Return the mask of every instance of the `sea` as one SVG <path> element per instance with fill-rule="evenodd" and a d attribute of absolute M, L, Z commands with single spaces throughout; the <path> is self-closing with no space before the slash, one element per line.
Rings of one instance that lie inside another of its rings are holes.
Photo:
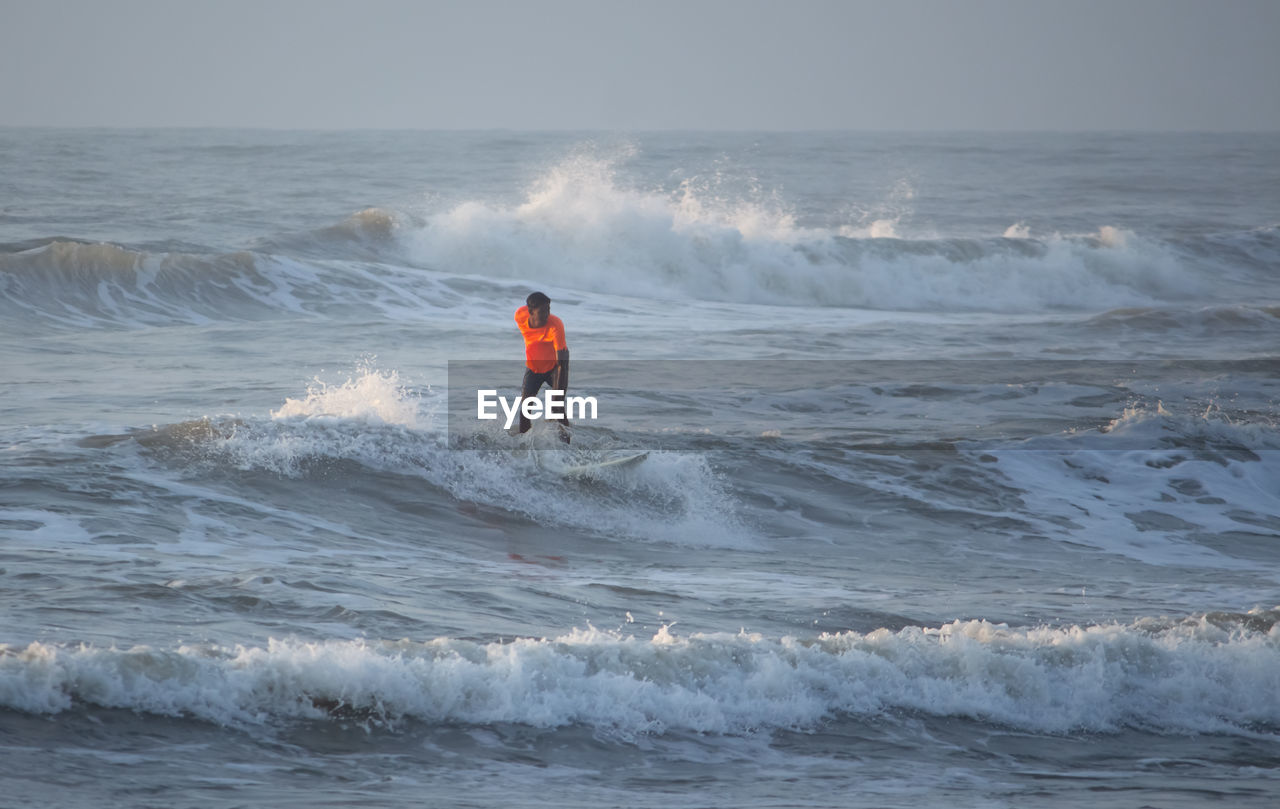
<path fill-rule="evenodd" d="M 1280 135 L 1209 133 L 516 132 L 0 128 L 0 807 L 239 807 L 1274 807 L 1280 804 Z M 520 387 L 524 347 L 512 315 L 533 290 L 547 293 L 570 343 L 570 391 L 599 405 L 570 422 L 567 445 L 546 419 L 522 436 L 469 410 L 483 388 L 513 397 Z"/>

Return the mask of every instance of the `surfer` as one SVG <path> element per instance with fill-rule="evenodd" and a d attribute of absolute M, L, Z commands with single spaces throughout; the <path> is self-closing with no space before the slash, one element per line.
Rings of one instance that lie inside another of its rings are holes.
<path fill-rule="evenodd" d="M 567 395 L 569 355 L 563 322 L 559 317 L 550 314 L 550 298 L 542 292 L 534 292 L 526 298 L 526 304 L 515 311 L 514 318 L 525 342 L 526 364 L 522 385 L 521 401 L 536 396 L 544 384 Z M 567 444 L 570 440 L 567 417 L 558 423 L 560 439 Z M 531 428 L 531 424 L 521 407 L 519 433 L 525 433 Z"/>

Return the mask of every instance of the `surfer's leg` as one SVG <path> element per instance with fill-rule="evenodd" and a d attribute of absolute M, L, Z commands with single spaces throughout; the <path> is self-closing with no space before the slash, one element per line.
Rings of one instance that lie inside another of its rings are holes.
<path fill-rule="evenodd" d="M 567 407 L 568 393 L 568 370 L 567 361 L 559 363 L 551 373 L 552 377 L 551 384 L 552 389 L 560 391 Z M 560 423 L 562 434 L 565 427 L 570 426 L 570 423 L 566 413 Z"/>
<path fill-rule="evenodd" d="M 527 433 L 531 427 L 531 421 L 524 415 L 523 406 L 523 401 L 528 398 L 536 397 L 543 384 L 549 382 L 552 372 L 540 374 L 526 368 L 523 379 L 520 403 L 519 426 L 519 433 Z"/>
<path fill-rule="evenodd" d="M 523 403 L 524 399 L 535 396 L 541 386 L 540 375 L 535 374 L 531 369 L 526 368 L 523 376 L 520 400 L 518 404 L 519 412 L 519 433 L 526 433 L 531 427 L 530 420 L 523 414 Z"/>

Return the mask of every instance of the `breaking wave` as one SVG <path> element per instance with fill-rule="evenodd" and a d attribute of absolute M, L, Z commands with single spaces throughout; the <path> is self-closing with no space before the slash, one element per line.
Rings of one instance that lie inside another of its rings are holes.
<path fill-rule="evenodd" d="M 632 188 L 621 182 L 609 160 L 576 157 L 547 170 L 517 201 L 469 200 L 422 215 L 370 207 L 326 228 L 262 238 L 245 250 L 224 253 L 164 252 L 58 238 L 0 246 L 0 311 L 73 326 L 136 325 L 264 318 L 281 314 L 419 317 L 442 305 L 470 300 L 458 277 L 491 283 L 473 295 L 492 296 L 492 286 L 536 281 L 540 287 L 657 299 L 944 312 L 1098 311 L 1116 313 L 1102 324 L 1159 328 L 1164 312 L 1215 305 L 1220 324 L 1231 328 L 1233 307 L 1252 306 L 1240 316 L 1275 315 L 1274 268 L 1280 260 L 1280 227 L 1163 241 L 1107 224 L 1088 234 L 1035 233 L 1019 222 L 1000 233 L 905 238 L 896 218 L 842 222 L 829 212 L 821 225 L 809 224 L 776 195 L 726 195 L 686 180 L 673 190 Z"/>
<path fill-rule="evenodd" d="M 189 645 L 122 649 L 35 643 L 24 647 L 0 646 L 0 707 L 32 713 L 56 713 L 85 705 L 192 718 L 232 726 L 264 724 L 283 718 L 320 720 L 357 714 L 379 723 L 403 720 L 470 725 L 513 723 L 545 728 L 579 725 L 626 739 L 675 731 L 742 735 L 779 729 L 813 730 L 837 718 L 873 718 L 905 712 L 970 719 L 1039 733 L 1112 732 L 1127 728 L 1176 733 L 1268 734 L 1280 733 L 1280 631 L 1276 609 L 1241 614 L 1205 614 L 1183 619 L 1148 619 L 1125 625 L 1017 628 L 980 621 L 959 621 L 942 626 L 825 634 L 812 639 L 770 638 L 745 633 L 677 636 L 664 626 L 655 636 L 639 638 L 590 629 L 555 638 L 489 643 L 449 638 L 418 642 L 272 640 L 266 647 Z"/>
<path fill-rule="evenodd" d="M 775 199 L 724 197 L 686 182 L 671 192 L 631 189 L 620 183 L 610 161 L 578 157 L 550 169 L 515 205 L 469 201 L 428 217 L 424 225 L 399 231 L 408 257 L 422 266 L 501 278 L 532 279 L 573 289 L 646 297 L 911 310 L 1020 312 L 1048 309 L 1110 309 L 1195 301 L 1231 291 L 1228 278 L 1261 291 L 1280 252 L 1280 232 L 1275 228 L 1216 236 L 1185 243 L 1164 242 L 1109 225 L 1087 235 L 1044 234 L 1034 237 L 1026 225 L 1013 225 L 1001 235 L 942 238 L 900 238 L 893 218 L 805 227 L 787 205 Z"/>
<path fill-rule="evenodd" d="M 576 440 L 572 449 L 560 444 L 548 430 L 536 429 L 518 441 L 490 441 L 479 435 L 470 449 L 451 449 L 444 428 L 443 398 L 438 392 L 413 390 L 394 372 L 364 366 L 341 383 L 312 382 L 303 398 L 289 398 L 268 418 L 221 418 L 182 423 L 134 434 L 134 439 L 163 462 L 167 459 L 189 471 L 212 466 L 246 472 L 265 472 L 291 479 L 356 473 L 377 490 L 390 492 L 406 485 L 420 497 L 423 480 L 451 499 L 503 510 L 538 523 L 571 526 L 603 537 L 637 539 L 689 547 L 753 547 L 751 531 L 741 524 L 728 486 L 705 458 L 688 452 L 653 452 L 641 467 L 629 470 L 605 469 L 589 478 L 564 478 L 556 469 L 608 459 L 613 448 L 606 440 L 591 442 Z M 124 438 L 109 436 L 89 439 L 94 446 L 109 446 Z"/>

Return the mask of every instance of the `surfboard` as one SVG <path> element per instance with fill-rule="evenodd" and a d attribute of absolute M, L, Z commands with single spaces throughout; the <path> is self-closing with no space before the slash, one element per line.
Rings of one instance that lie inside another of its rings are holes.
<path fill-rule="evenodd" d="M 631 467 L 638 464 L 648 457 L 649 452 L 645 451 L 626 456 L 613 458 L 602 461 L 564 467 L 554 468 L 558 474 L 568 477 L 588 477 L 601 471 Z"/>

